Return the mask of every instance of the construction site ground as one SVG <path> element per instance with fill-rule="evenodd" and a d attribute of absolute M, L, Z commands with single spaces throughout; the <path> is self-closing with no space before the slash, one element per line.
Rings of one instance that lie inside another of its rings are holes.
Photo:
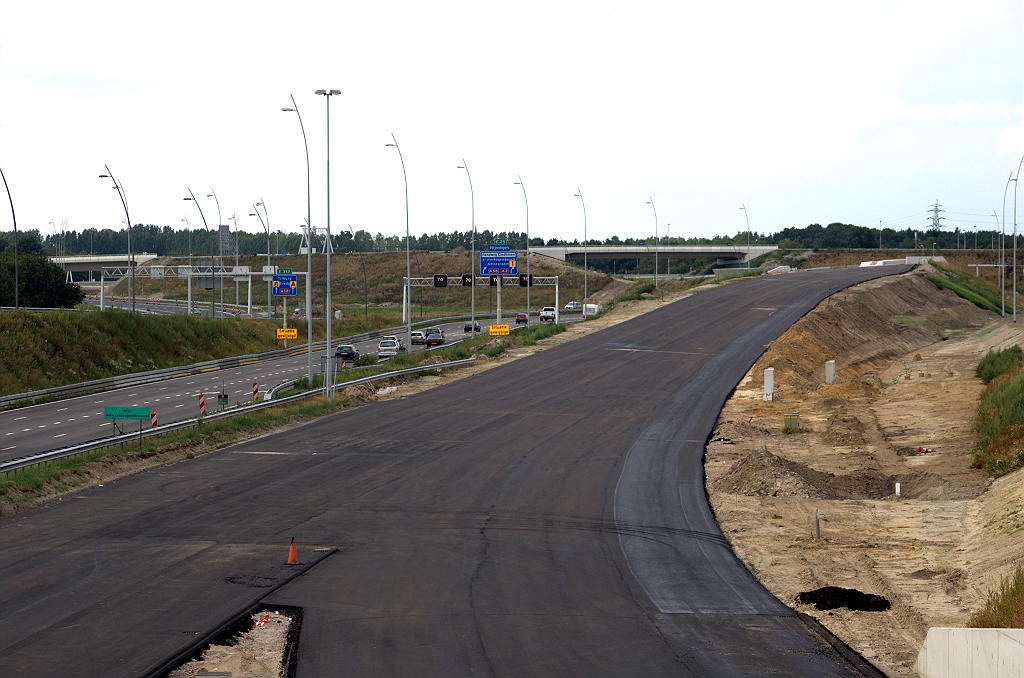
<path fill-rule="evenodd" d="M 718 521 L 740 558 L 768 589 L 786 603 L 814 617 L 891 677 L 916 675 L 912 668 L 929 627 L 963 626 L 1005 575 L 1024 560 L 1024 469 L 994 481 L 972 466 L 972 423 L 983 387 L 973 370 L 985 352 L 1022 342 L 1020 327 L 934 286 L 918 272 L 875 280 L 833 295 L 773 343 L 742 381 L 726 405 L 706 451 L 706 487 Z M 797 602 L 798 594 L 832 585 L 884 596 L 892 605 L 887 611 L 867 612 L 839 608 L 825 611 Z M 764 400 L 764 369 L 774 367 L 775 400 Z M 784 414 L 799 411 L 799 432 L 783 433 Z M 836 383 L 824 384 L 825 361 L 836 359 Z M 821 514 L 821 540 L 814 540 L 815 510 Z M 895 483 L 901 484 L 901 498 L 895 496 Z"/>

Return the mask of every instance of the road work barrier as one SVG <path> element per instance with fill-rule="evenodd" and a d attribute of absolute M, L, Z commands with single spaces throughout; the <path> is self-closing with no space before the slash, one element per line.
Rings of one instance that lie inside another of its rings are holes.
<path fill-rule="evenodd" d="M 207 416 L 202 416 L 155 427 L 143 432 L 131 433 L 103 438 L 73 446 L 33 455 L 0 463 L 0 474 L 8 474 L 21 469 L 45 464 L 62 459 L 85 455 L 98 450 L 114 447 L 122 447 L 144 438 L 159 436 L 197 426 L 204 422 L 230 417 L 269 407 L 295 402 L 322 394 L 322 388 L 309 391 L 281 398 L 219 411 Z M 475 357 L 467 359 L 419 366 L 377 374 L 345 382 L 337 386 L 340 388 L 389 379 L 395 377 L 468 365 L 475 362 Z M 201 400 L 202 406 L 205 407 L 205 400 Z"/>
<path fill-rule="evenodd" d="M 922 678 L 1018 678 L 1024 674 L 1024 629 L 994 628 L 930 628 L 914 668 Z"/>

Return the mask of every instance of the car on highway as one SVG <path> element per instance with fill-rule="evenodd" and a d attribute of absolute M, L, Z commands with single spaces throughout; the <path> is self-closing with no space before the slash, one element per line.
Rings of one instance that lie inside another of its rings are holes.
<path fill-rule="evenodd" d="M 406 349 L 402 343 L 394 339 L 384 339 L 380 341 L 377 351 L 378 360 L 386 359 L 402 353 L 406 353 Z"/>
<path fill-rule="evenodd" d="M 442 328 L 438 327 L 434 327 L 426 330 L 425 335 L 425 340 L 424 342 L 427 347 L 439 346 L 445 343 L 445 337 Z"/>
<path fill-rule="evenodd" d="M 576 301 L 570 301 L 565 305 L 564 310 L 569 311 L 581 311 L 583 307 L 583 303 Z"/>
<path fill-rule="evenodd" d="M 556 319 L 556 311 L 555 307 L 544 307 L 541 311 L 539 315 L 539 319 L 542 323 L 547 321 L 554 322 Z"/>
<path fill-rule="evenodd" d="M 529 324 L 529 316 L 525 313 L 517 313 L 515 317 L 515 325 L 522 324 Z"/>
<path fill-rule="evenodd" d="M 412 345 L 421 344 L 425 344 L 425 336 L 424 332 L 420 331 L 412 331 L 410 334 L 410 342 Z"/>
<path fill-rule="evenodd" d="M 464 332 L 472 332 L 470 331 L 481 332 L 480 322 L 466 322 L 464 326 Z"/>
<path fill-rule="evenodd" d="M 381 341 L 393 341 L 400 342 L 399 336 L 395 335 L 385 335 L 381 337 Z"/>
<path fill-rule="evenodd" d="M 336 347 L 335 358 L 339 358 L 345 362 L 354 362 L 359 359 L 360 355 L 358 351 L 354 345 L 340 345 Z"/>

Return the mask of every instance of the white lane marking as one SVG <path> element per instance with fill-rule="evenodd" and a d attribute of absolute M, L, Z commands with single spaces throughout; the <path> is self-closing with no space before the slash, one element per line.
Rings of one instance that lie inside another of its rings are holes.
<path fill-rule="evenodd" d="M 97 404 L 105 402 L 102 400 L 100 401 L 95 401 L 94 404 Z"/>
<path fill-rule="evenodd" d="M 22 417 L 17 418 L 13 421 L 18 421 L 26 418 L 26 416 L 22 416 Z"/>
<path fill-rule="evenodd" d="M 44 428 L 47 426 L 45 425 L 39 425 L 38 428 Z"/>
<path fill-rule="evenodd" d="M 187 382 L 186 386 L 187 385 L 191 385 L 195 383 L 194 381 L 192 382 Z"/>
<path fill-rule="evenodd" d="M 74 421 L 77 419 L 71 418 L 67 421 L 72 422 L 70 421 Z"/>
<path fill-rule="evenodd" d="M 31 430 L 30 428 L 25 428 L 27 429 L 23 429 L 23 432 L 27 432 Z"/>
<path fill-rule="evenodd" d="M 175 406 L 175 408 L 179 408 L 184 407 L 184 402 L 183 404 Z"/>
<path fill-rule="evenodd" d="M 132 393 L 134 394 L 128 394 L 127 398 L 128 397 L 134 397 L 138 395 L 137 393 Z"/>
<path fill-rule="evenodd" d="M 10 432 L 6 433 L 6 435 L 14 435 L 14 433 L 13 432 Z"/>
<path fill-rule="evenodd" d="M 82 415 L 83 418 L 87 418 L 90 416 L 88 415 Z"/>
<path fill-rule="evenodd" d="M 66 433 L 62 433 L 54 436 L 54 438 L 62 437 L 63 436 L 67 435 Z"/>
<path fill-rule="evenodd" d="M 144 401 L 143 404 L 150 404 L 150 401 Z"/>
<path fill-rule="evenodd" d="M 18 446 L 14 445 L 16 446 L 11 446 L 0 449 L 0 451 L 5 451 L 13 449 L 14 449 Z"/>
<path fill-rule="evenodd" d="M 55 424 L 53 425 L 59 425 L 63 422 L 58 421 L 53 423 Z"/>
<path fill-rule="evenodd" d="M 163 387 L 159 389 L 160 391 L 165 390 L 169 387 Z"/>
<path fill-rule="evenodd" d="M 101 424 L 98 426 L 103 427 L 105 426 L 105 424 Z"/>
<path fill-rule="evenodd" d="M 234 451 L 233 454 L 240 454 L 263 455 L 288 455 L 293 453 L 283 452 L 257 451 Z"/>
<path fill-rule="evenodd" d="M 57 412 L 64 411 L 68 409 L 67 407 L 59 409 L 58 408 Z"/>
<path fill-rule="evenodd" d="M 98 412 L 97 411 L 96 416 L 99 416 L 103 413 Z"/>

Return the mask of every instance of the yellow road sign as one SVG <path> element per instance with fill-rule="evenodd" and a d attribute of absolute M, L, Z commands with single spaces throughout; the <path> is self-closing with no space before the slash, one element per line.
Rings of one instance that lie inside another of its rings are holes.
<path fill-rule="evenodd" d="M 508 336 L 510 333 L 510 326 L 507 324 L 494 324 L 489 327 L 489 336 Z"/>
<path fill-rule="evenodd" d="M 297 328 L 279 328 L 276 330 L 277 340 L 293 340 L 298 338 L 298 332 Z"/>

